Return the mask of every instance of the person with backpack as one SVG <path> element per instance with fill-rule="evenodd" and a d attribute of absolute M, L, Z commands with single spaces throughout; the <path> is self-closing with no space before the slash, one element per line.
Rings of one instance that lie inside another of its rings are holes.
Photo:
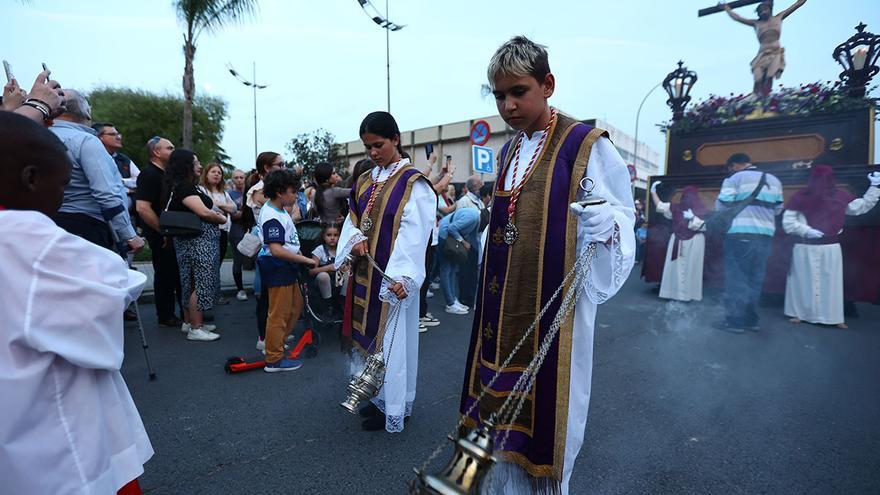
<path fill-rule="evenodd" d="M 724 230 L 725 319 L 712 324 L 717 329 L 741 334 L 746 330 L 759 331 L 759 319 L 756 309 L 763 285 L 767 260 L 770 255 L 776 226 L 776 216 L 782 213 L 783 199 L 782 183 L 774 175 L 758 170 L 752 163 L 748 154 L 736 153 L 727 160 L 727 167 L 731 174 L 723 182 L 716 203 L 716 220 L 724 220 L 724 212 L 729 209 L 736 213 L 729 220 L 731 225 Z M 711 232 L 713 221 L 710 217 L 707 227 Z"/>

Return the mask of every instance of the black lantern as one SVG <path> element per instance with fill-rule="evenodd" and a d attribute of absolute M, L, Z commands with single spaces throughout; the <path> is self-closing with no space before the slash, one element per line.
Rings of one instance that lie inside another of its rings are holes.
<path fill-rule="evenodd" d="M 866 87 L 873 76 L 880 72 L 880 68 L 876 65 L 880 54 L 880 36 L 864 31 L 866 26 L 863 22 L 855 27 L 857 33 L 843 43 L 837 46 L 833 53 L 833 58 L 844 68 L 839 77 L 849 91 L 849 95 L 853 97 L 864 97 L 866 93 Z"/>
<path fill-rule="evenodd" d="M 697 74 L 683 66 L 683 61 L 678 61 L 678 68 L 667 75 L 662 84 L 669 97 L 667 104 L 673 109 L 673 121 L 679 120 L 683 117 L 684 109 L 690 100 L 689 94 L 694 84 L 697 80 Z"/>

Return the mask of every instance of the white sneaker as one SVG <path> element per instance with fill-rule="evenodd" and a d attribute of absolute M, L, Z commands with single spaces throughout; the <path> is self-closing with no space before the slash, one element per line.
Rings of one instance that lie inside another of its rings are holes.
<path fill-rule="evenodd" d="M 265 340 L 261 339 L 258 339 L 256 345 L 256 349 L 265 353 Z"/>
<path fill-rule="evenodd" d="M 236 296 L 237 300 L 241 301 L 245 301 L 249 299 L 245 290 L 241 290 L 237 292 Z"/>
<path fill-rule="evenodd" d="M 441 323 L 438 319 L 434 318 L 431 313 L 426 313 L 426 316 L 419 319 L 420 325 L 423 325 L 427 327 L 437 326 Z"/>
<path fill-rule="evenodd" d="M 466 312 L 469 311 L 470 308 L 468 306 L 464 305 L 457 300 L 456 300 L 453 305 L 458 307 Z"/>
<path fill-rule="evenodd" d="M 420 322 L 418 332 L 421 333 L 425 333 L 428 331 L 428 327 L 421 323 Z"/>
<path fill-rule="evenodd" d="M 448 305 L 444 308 L 447 313 L 463 315 L 468 313 L 468 311 L 467 310 L 453 304 L 454 305 Z"/>
<path fill-rule="evenodd" d="M 219 339 L 221 335 L 207 331 L 202 328 L 193 328 L 188 332 L 187 336 L 187 340 L 196 341 L 213 341 Z"/>
<path fill-rule="evenodd" d="M 434 290 L 439 290 L 440 288 L 440 284 L 437 282 L 434 282 L 430 283 L 429 289 Z"/>
<path fill-rule="evenodd" d="M 216 326 L 211 324 L 203 323 L 201 329 L 209 332 L 213 332 L 217 331 Z M 188 334 L 192 328 L 190 324 L 183 322 L 181 328 L 181 333 Z"/>

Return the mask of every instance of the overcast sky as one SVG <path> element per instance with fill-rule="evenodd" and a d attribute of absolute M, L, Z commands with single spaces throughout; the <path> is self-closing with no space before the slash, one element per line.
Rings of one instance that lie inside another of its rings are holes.
<path fill-rule="evenodd" d="M 752 84 L 748 65 L 758 47 L 753 30 L 720 14 L 698 19 L 696 11 L 715 2 L 691 0 L 536 1 L 516 0 L 390 0 L 390 19 L 407 27 L 391 34 L 392 110 L 403 131 L 494 114 L 494 101 L 479 94 L 488 60 L 501 41 L 521 33 L 549 47 L 551 68 L 558 80 L 552 104 L 579 119 L 601 117 L 625 132 L 634 133 L 637 107 L 646 93 L 682 60 L 700 75 L 692 96 L 749 92 Z M 356 139 L 359 122 L 368 112 L 386 107 L 385 33 L 363 13 L 356 0 L 290 1 L 263 0 L 256 15 L 236 26 L 199 38 L 195 62 L 196 92 L 222 97 L 230 104 L 223 145 L 239 168 L 253 167 L 253 95 L 226 71 L 227 62 L 249 76 L 252 62 L 256 62 L 258 82 L 270 85 L 258 94 L 259 149 L 281 151 L 292 136 L 321 127 L 332 131 L 340 142 Z M 0 44 L 23 86 L 29 86 L 44 60 L 64 86 L 88 90 L 102 84 L 181 94 L 182 28 L 169 1 L 69 1 L 31 0 L 27 2 L 5 2 Z M 830 55 L 835 46 L 853 34 L 855 25 L 865 21 L 869 30 L 880 33 L 879 0 L 811 0 L 784 23 L 782 39 L 788 65 L 781 81 L 786 85 L 836 79 L 841 69 Z M 666 144 L 654 125 L 671 117 L 661 88 L 651 94 L 642 111 L 640 137 L 660 153 Z M 739 9 L 741 15 L 754 16 L 753 6 Z M 789 0 L 776 0 L 777 11 L 788 6 Z M 385 0 L 372 0 L 383 11 Z"/>

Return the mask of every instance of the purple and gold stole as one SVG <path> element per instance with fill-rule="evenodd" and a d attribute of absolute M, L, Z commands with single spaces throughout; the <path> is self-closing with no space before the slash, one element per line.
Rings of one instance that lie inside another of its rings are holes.
<path fill-rule="evenodd" d="M 460 412 L 464 414 L 471 406 L 563 280 L 575 261 L 577 234 L 577 218 L 569 213 L 569 204 L 576 200 L 580 179 L 585 175 L 592 146 L 606 132 L 578 122 L 560 113 L 537 162 L 526 179 L 517 204 L 515 222 L 520 234 L 512 247 L 504 243 L 504 228 L 507 223 L 510 191 L 502 191 L 504 174 L 509 173 L 513 153 L 510 140 L 503 146 L 500 156 L 502 169 L 495 192 L 470 344 Z M 562 478 L 567 422 L 573 318 L 569 316 L 551 347 L 519 416 L 510 424 L 495 425 L 498 431 L 509 430 L 509 436 L 502 451 L 496 452 L 502 459 L 519 464 L 533 477 Z M 522 372 L 535 356 L 541 341 L 548 331 L 562 299 L 558 297 L 529 338 L 465 422 L 468 428 L 487 418 L 504 403 Z"/>
<path fill-rule="evenodd" d="M 381 269 L 385 272 L 397 236 L 404 208 L 410 196 L 413 184 L 424 176 L 412 166 L 406 165 L 389 178 L 375 200 L 370 216 L 372 227 L 365 235 L 368 239 L 369 251 Z M 352 336 L 353 344 L 363 352 L 370 354 L 375 352 L 374 340 L 381 343 L 389 308 L 388 304 L 380 301 L 379 296 L 382 278 L 366 260 L 356 260 L 353 269 L 354 276 L 351 298 L 347 303 L 352 305 L 351 316 Z M 351 220 L 360 228 L 361 218 L 366 209 L 374 183 L 371 173 L 365 173 L 360 177 L 352 190 L 349 201 Z"/>

